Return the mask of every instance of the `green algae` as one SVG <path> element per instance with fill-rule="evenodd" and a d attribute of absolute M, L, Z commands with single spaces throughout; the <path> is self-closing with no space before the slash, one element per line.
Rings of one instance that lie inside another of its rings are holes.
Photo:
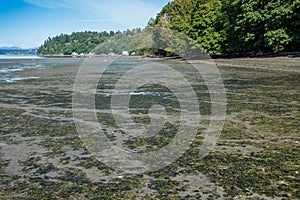
<path fill-rule="evenodd" d="M 300 75 L 296 73 L 283 73 L 259 70 L 224 67 L 221 70 L 227 92 L 228 110 L 228 117 L 216 148 L 208 155 L 202 159 L 198 158 L 199 148 L 203 142 L 205 131 L 199 129 L 198 133 L 191 146 L 178 160 L 160 170 L 142 175 L 123 176 L 109 181 L 101 180 L 91 182 L 85 170 L 97 169 L 102 178 L 117 173 L 89 153 L 80 139 L 72 119 L 71 104 L 72 86 L 74 74 L 62 74 L 44 78 L 13 83 L 13 87 L 2 84 L 1 95 L 1 104 L 6 105 L 1 107 L 0 141 L 10 145 L 18 145 L 26 141 L 30 148 L 37 148 L 26 156 L 17 161 L 22 170 L 19 175 L 7 173 L 12 158 L 8 158 L 2 155 L 6 147 L 0 148 L 0 188 L 0 197 L 8 199 L 130 199 L 143 199 L 200 199 L 207 193 L 209 199 L 229 199 L 246 197 L 255 194 L 272 198 L 291 199 L 300 198 L 299 151 L 300 116 L 299 111 Z M 140 115 L 133 118 L 134 122 L 146 125 L 150 123 L 149 118 L 145 116 L 153 103 L 162 103 L 167 109 L 169 115 L 178 115 L 179 104 L 174 95 L 166 94 L 166 88 L 156 87 L 150 91 L 161 96 L 133 96 L 130 103 L 132 114 Z M 177 130 L 177 124 L 167 123 L 160 133 L 150 138 L 135 137 L 130 139 L 123 144 L 126 148 L 143 152 L 155 151 L 167 144 L 173 137 Z M 221 197 L 219 193 L 203 187 L 190 191 L 184 181 L 174 180 L 177 176 L 193 174 L 196 172 L 201 173 L 208 176 L 212 183 L 224 189 L 225 196 Z M 189 80 L 199 80 L 193 86 L 197 94 L 201 114 L 206 115 L 211 113 L 210 97 L 202 80 L 194 76 Z M 114 128 L 119 134 L 120 130 L 111 113 L 97 112 L 97 119 L 102 124 Z M 100 110 L 111 109 L 111 98 L 102 94 L 96 94 L 96 108 Z M 98 91 L 104 91 L 114 88 L 109 84 L 115 84 L 119 75 L 107 76 L 105 82 L 98 84 Z M 116 138 L 113 134 L 106 132 L 107 137 L 113 142 Z M 149 86 L 145 86 L 137 91 L 150 90 Z M 178 65 L 176 69 L 183 71 L 183 67 Z M 182 196 L 180 192 L 187 192 L 189 195 Z M 25 85 L 29 85 L 24 89 L 17 89 Z M 200 121 L 207 125 L 210 121 Z"/>

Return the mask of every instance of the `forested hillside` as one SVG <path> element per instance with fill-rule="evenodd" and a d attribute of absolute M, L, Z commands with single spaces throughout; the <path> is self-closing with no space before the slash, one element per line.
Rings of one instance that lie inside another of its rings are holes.
<path fill-rule="evenodd" d="M 66 34 L 62 34 L 54 37 L 52 38 L 49 37 L 45 42 L 38 50 L 38 54 L 43 55 L 60 55 L 58 54 L 68 55 L 72 54 L 74 52 L 81 54 L 79 53 L 88 53 L 96 47 L 99 43 L 104 42 L 108 38 L 116 33 L 112 32 L 109 33 L 105 32 L 100 32 L 102 33 L 94 32 L 90 32 L 84 31 L 86 32 L 77 32 L 73 33 L 70 35 Z"/>
<path fill-rule="evenodd" d="M 70 35 L 64 34 L 59 35 L 52 38 L 49 37 L 45 42 L 38 50 L 38 55 L 70 55 L 74 52 L 79 54 L 97 53 L 99 54 L 104 53 L 120 53 L 124 50 L 128 50 L 132 44 L 138 41 L 134 36 L 136 34 L 142 32 L 142 29 L 138 28 L 137 29 L 127 30 L 122 32 L 118 31 L 116 32 L 110 31 L 110 33 L 104 32 L 75 32 Z M 112 41 L 108 39 L 112 38 L 112 40 L 117 40 L 120 38 L 127 38 L 128 36 L 128 40 L 123 42 L 122 44 L 118 44 L 117 41 Z M 103 43 L 106 46 L 104 51 L 98 51 L 99 47 L 98 46 Z"/>
<path fill-rule="evenodd" d="M 165 6 L 155 19 L 151 19 L 146 29 L 153 27 L 162 27 L 180 32 L 199 43 L 210 55 L 256 55 L 264 53 L 275 53 L 285 51 L 300 51 L 300 0 L 267 0 L 263 1 L 259 0 L 174 0 Z M 48 55 L 59 54 L 69 55 L 73 52 L 79 53 L 87 53 L 94 51 L 97 53 L 119 53 L 123 50 L 128 50 L 138 42 L 144 40 L 136 37 L 140 37 L 141 29 L 134 29 L 115 33 L 111 31 L 110 33 L 86 32 L 74 33 L 70 35 L 64 34 L 51 38 L 48 38 L 42 46 L 38 49 L 38 54 Z M 99 48 L 94 48 L 106 41 L 108 41 Z M 127 41 L 120 45 L 120 41 Z M 107 40 L 113 36 L 112 40 Z"/>
<path fill-rule="evenodd" d="M 182 32 L 198 42 L 211 54 L 236 54 L 270 52 L 275 53 L 281 51 L 300 51 L 300 0 L 268 0 L 264 1 L 258 0 L 175 0 L 167 4 L 154 20 L 150 22 L 150 26 L 165 24 L 168 20 L 170 28 Z"/>

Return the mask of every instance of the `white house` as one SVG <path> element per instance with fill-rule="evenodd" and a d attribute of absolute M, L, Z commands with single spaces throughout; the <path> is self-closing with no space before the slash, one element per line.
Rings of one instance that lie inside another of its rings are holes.
<path fill-rule="evenodd" d="M 127 51 L 122 51 L 122 55 L 125 56 L 129 56 L 129 52 Z"/>

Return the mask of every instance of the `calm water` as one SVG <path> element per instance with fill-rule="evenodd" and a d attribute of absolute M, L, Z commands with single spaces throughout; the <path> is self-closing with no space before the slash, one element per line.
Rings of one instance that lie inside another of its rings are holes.
<path fill-rule="evenodd" d="M 49 69 L 54 68 L 58 68 L 64 66 L 78 66 L 82 63 L 82 59 L 51 59 L 40 57 L 33 55 L 8 55 L 10 56 L 4 55 L 0 55 L 0 83 L 11 83 L 31 79 L 36 79 L 40 78 L 40 75 L 35 73 L 31 73 L 32 71 Z"/>
<path fill-rule="evenodd" d="M 20 76 L 15 72 L 19 72 L 31 69 L 42 68 L 44 67 L 37 63 L 36 64 L 35 60 L 40 58 L 36 55 L 36 50 L 34 49 L 22 50 L 23 49 L 18 50 L 2 49 L 0 49 L 0 82 L 3 82 L 10 83 L 22 80 L 39 78 L 38 77 L 32 76 Z"/>

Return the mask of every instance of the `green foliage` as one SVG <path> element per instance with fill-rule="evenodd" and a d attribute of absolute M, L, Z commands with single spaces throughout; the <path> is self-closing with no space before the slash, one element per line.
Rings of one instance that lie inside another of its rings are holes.
<path fill-rule="evenodd" d="M 210 54 L 215 55 L 220 53 L 225 54 L 257 53 L 287 51 L 300 51 L 300 0 L 268 0 L 264 1 L 254 0 L 175 0 L 167 4 L 157 16 L 155 20 L 152 20 L 149 26 L 161 26 L 161 18 L 168 16 L 170 20 L 170 28 L 187 35 L 196 41 Z"/>
<path fill-rule="evenodd" d="M 245 0 L 241 0 L 238 4 L 234 5 L 240 7 L 240 9 L 236 16 L 236 20 L 232 21 L 233 29 L 228 30 L 228 34 L 238 33 L 236 39 L 240 45 L 235 44 L 229 48 L 234 51 L 238 51 L 241 50 L 245 52 L 250 51 L 258 51 L 262 52 L 271 51 L 277 52 L 278 51 L 283 50 L 287 47 L 292 40 L 291 36 L 287 34 L 286 30 L 288 22 L 291 18 L 292 11 L 291 7 L 290 2 L 286 1 L 275 0 L 263 1 L 251 0 L 247 1 Z"/>
<path fill-rule="evenodd" d="M 95 53 L 100 54 L 107 54 L 111 53 L 120 54 L 124 51 L 132 51 L 136 50 L 136 46 L 137 47 L 144 43 L 142 35 L 142 30 L 140 29 L 132 29 L 134 30 L 129 30 L 125 31 L 122 33 L 118 33 L 114 35 L 104 42 L 98 45 L 97 46 L 94 50 Z"/>
<path fill-rule="evenodd" d="M 86 32 L 80 32 L 72 33 L 71 35 L 63 34 L 59 35 L 52 38 L 48 38 L 45 42 L 38 50 L 38 54 L 43 55 L 69 55 L 75 52 L 80 54 L 81 53 L 88 53 L 92 51 L 97 45 L 107 40 L 107 38 L 108 38 L 116 33 L 110 32 L 110 34 L 106 33 L 108 32 L 97 33 L 99 32 L 90 32 L 84 31 Z"/>
<path fill-rule="evenodd" d="M 170 29 L 170 23 L 168 17 L 164 16 L 159 23 L 161 27 L 148 27 L 143 30 L 136 30 L 123 32 L 122 34 L 117 34 L 104 42 L 100 44 L 96 47 L 94 52 L 97 54 L 120 54 L 124 51 L 127 51 L 132 54 L 137 55 L 141 55 L 153 57 L 157 56 L 161 57 L 178 56 L 186 58 L 195 58 L 204 55 L 200 54 L 204 52 L 200 45 L 193 40 L 189 38 L 184 34 Z"/>
<path fill-rule="evenodd" d="M 152 41 L 165 50 L 171 52 L 181 52 L 182 48 L 186 49 L 186 45 L 184 41 L 180 42 L 170 32 L 175 31 L 185 35 L 197 42 L 205 51 L 211 55 L 227 54 L 232 55 L 266 53 L 276 53 L 282 51 L 300 51 L 300 0 L 267 0 L 263 1 L 257 0 L 174 0 L 165 6 L 155 19 L 151 18 L 145 30 L 137 29 L 107 33 L 87 32 L 72 33 L 71 35 L 63 34 L 52 38 L 48 38 L 45 42 L 38 50 L 38 54 L 47 55 L 45 54 L 69 55 L 74 52 L 79 53 L 88 53 L 93 51 L 97 53 L 120 53 L 125 50 L 127 51 L 134 50 L 138 54 L 146 54 L 167 55 L 159 50 L 147 50 L 147 38 L 143 32 L 147 32 L 147 28 L 155 27 L 162 28 L 158 33 L 153 33 Z M 190 48 L 194 49 L 199 48 L 191 45 Z M 137 50 L 133 48 L 141 47 Z"/>
<path fill-rule="evenodd" d="M 211 54 L 216 54 L 222 52 L 222 47 L 221 45 L 224 40 L 224 33 L 222 25 L 220 24 L 221 14 L 220 9 L 221 11 L 221 2 L 218 0 L 211 0 L 209 1 L 197 2 L 195 11 L 192 16 L 192 27 L 190 34 L 199 44 Z"/>
<path fill-rule="evenodd" d="M 104 32 L 99 33 L 97 32 L 77 32 L 70 35 L 64 34 L 59 35 L 52 38 L 48 38 L 42 46 L 38 50 L 38 54 L 43 55 L 70 55 L 74 52 L 79 54 L 84 53 L 84 54 L 93 53 L 101 54 L 102 53 L 108 54 L 111 53 L 115 53 L 119 54 L 125 50 L 130 50 L 139 45 L 143 41 L 140 37 L 136 37 L 143 31 L 139 28 L 136 29 L 128 30 L 122 32 L 118 31 L 116 32 L 110 31 L 110 33 Z"/>

